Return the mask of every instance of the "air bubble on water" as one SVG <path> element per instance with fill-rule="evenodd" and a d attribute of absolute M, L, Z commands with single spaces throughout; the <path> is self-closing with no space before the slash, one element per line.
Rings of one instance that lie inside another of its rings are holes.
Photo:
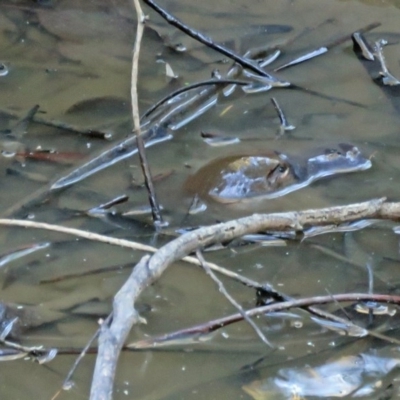
<path fill-rule="evenodd" d="M 302 328 L 303 326 L 303 322 L 301 321 L 294 321 L 291 323 L 292 327 L 297 328 Z"/>
<path fill-rule="evenodd" d="M 0 77 L 3 76 L 4 76 L 8 75 L 9 71 L 9 69 L 4 63 L 0 63 Z"/>
<path fill-rule="evenodd" d="M 14 152 L 3 150 L 2 152 L 1 150 L 1 155 L 6 158 L 12 158 L 16 156 L 16 152 Z"/>

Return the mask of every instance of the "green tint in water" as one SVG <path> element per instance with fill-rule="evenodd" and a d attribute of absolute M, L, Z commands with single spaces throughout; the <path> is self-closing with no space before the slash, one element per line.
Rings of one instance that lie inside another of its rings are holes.
<path fill-rule="evenodd" d="M 297 129 L 277 140 L 276 133 L 279 123 L 268 92 L 257 95 L 220 96 L 217 106 L 175 134 L 174 140 L 154 146 L 148 153 L 154 175 L 175 172 L 155 185 L 170 224 L 179 227 L 189 204 L 182 187 L 189 175 L 214 160 L 235 154 L 254 155 L 267 148 L 304 160 L 312 158 L 311 150 L 335 143 L 354 143 L 366 156 L 374 154 L 371 170 L 320 181 L 303 190 L 237 210 L 218 204 L 209 206 L 209 212 L 196 217 L 196 225 L 259 211 L 281 211 L 347 203 L 384 195 L 399 199 L 398 118 L 390 102 L 372 82 L 347 43 L 310 62 L 280 72 L 278 77 L 315 91 L 360 103 L 359 107 L 290 89 L 274 89 L 273 94 Z M 130 131 L 130 73 L 135 19 L 132 4 L 118 0 L 89 2 L 60 0 L 48 6 L 38 3 L 0 2 L 0 38 L 1 60 L 10 69 L 8 74 L 0 77 L 0 109 L 24 115 L 36 104 L 40 104 L 39 116 L 112 133 L 112 141 L 124 138 Z M 136 262 L 141 254 L 41 231 L 1 228 L 0 254 L 5 254 L 28 244 L 52 242 L 50 247 L 4 266 L 0 271 L 2 283 L 1 301 L 37 306 L 67 316 L 31 330 L 22 338 L 29 344 L 82 347 L 98 326 L 96 321 L 110 310 L 112 297 L 127 277 L 127 264 Z M 332 347 L 340 341 L 335 333 L 323 333 L 303 312 L 295 311 L 296 323 L 288 316 L 257 320 L 267 337 L 280 349 L 273 352 L 261 345 L 251 329 L 242 323 L 226 329 L 197 351 L 193 344 L 188 351 L 125 353 L 120 360 L 114 398 L 159 399 L 163 398 L 230 399 L 246 396 L 241 387 L 256 379 L 256 373 L 242 374 L 240 369 L 267 354 L 266 366 Z M 385 24 L 367 37 L 373 41 L 386 36 L 395 44 L 384 49 L 390 71 L 398 78 L 398 31 L 399 11 L 396 4 L 379 7 L 355 1 L 309 0 L 249 2 L 239 1 L 167 2 L 166 7 L 181 19 L 241 52 L 260 42 L 278 46 L 289 42 L 276 65 L 377 20 Z M 342 256 L 334 258 L 308 245 L 308 241 L 278 248 L 250 246 L 206 255 L 208 259 L 262 282 L 269 281 L 292 297 L 368 289 L 367 272 L 345 261 L 347 243 L 342 234 L 330 234 L 315 240 Z M 52 197 L 47 204 L 24 211 L 24 216 L 135 240 L 159 246 L 171 238 L 150 235 L 146 219 L 134 221 L 115 215 L 92 218 L 81 212 L 126 192 L 131 203 L 115 207 L 118 212 L 147 203 L 136 157 L 101 172 Z M 181 328 L 234 312 L 201 269 L 175 266 L 143 295 L 140 306 L 148 325 L 135 327 L 130 339 Z M 195 44 L 187 53 L 176 53 L 165 46 L 154 30 L 147 29 L 142 45 L 139 87 L 141 112 L 178 86 L 208 78 L 213 68 L 227 69 L 220 55 Z M 72 364 L 71 357 L 60 356 L 51 364 L 51 370 L 23 361 L 0 364 L 3 381 L 0 391 L 3 398 L 53 398 Z M 0 202 L 2 211 L 42 186 L 17 171 L 26 170 L 50 181 L 64 175 L 67 166 L 29 159 L 5 161 L 1 176 Z M 108 146 L 104 141 L 31 123 L 22 140 L 23 149 L 47 149 L 90 156 Z M 388 228 L 370 229 L 356 236 L 366 256 L 377 255 L 378 290 L 385 290 L 384 282 L 399 282 L 397 238 Z M 77 372 L 74 390 L 63 393 L 63 398 L 87 397 L 94 360 L 88 356 Z M 241 138 L 241 143 L 225 148 L 210 148 L 200 137 L 200 130 L 215 131 Z M 227 290 L 247 308 L 254 306 L 255 292 L 227 280 Z M 15 126 L 15 120 L 5 113 L 0 114 L 2 141 L 10 139 L 4 131 Z M 165 76 L 165 64 L 159 60 L 168 62 L 180 79 L 171 82 Z M 162 26 L 166 35 L 175 32 L 147 9 L 153 23 Z M 43 284 L 42 281 L 83 272 L 85 276 Z M 114 266 L 112 271 L 89 275 L 93 270 Z M 303 369 L 307 360 L 296 363 Z"/>

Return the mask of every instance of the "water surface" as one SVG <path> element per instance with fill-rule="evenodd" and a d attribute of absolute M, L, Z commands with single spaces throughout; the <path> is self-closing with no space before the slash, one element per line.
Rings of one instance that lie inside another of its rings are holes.
<path fill-rule="evenodd" d="M 148 155 L 154 175 L 167 174 L 155 186 L 170 227 L 199 225 L 258 212 L 281 211 L 350 203 L 386 195 L 394 201 L 400 196 L 397 100 L 392 101 L 375 85 L 352 51 L 349 41 L 316 59 L 281 72 L 279 77 L 336 99 L 331 100 L 295 90 L 281 89 L 256 95 L 235 95 L 219 101 L 213 109 L 174 133 L 174 139 L 149 149 Z M 130 82 L 131 54 L 135 29 L 135 14 L 131 4 L 117 0 L 112 2 L 61 1 L 0 3 L 0 58 L 10 71 L 0 79 L 0 138 L 5 142 L 14 139 L 6 134 L 18 122 L 11 114 L 22 117 L 37 103 L 41 118 L 63 121 L 83 129 L 97 129 L 111 134 L 111 139 L 103 140 L 32 123 L 20 141 L 27 150 L 48 149 L 71 155 L 63 164 L 32 160 L 2 160 L 0 210 L 4 210 L 50 181 L 62 176 L 73 165 L 130 134 Z M 114 398 L 160 399 L 165 398 L 248 398 L 241 386 L 278 375 L 290 357 L 300 369 L 310 361 L 302 356 L 314 356 L 314 365 L 338 356 L 349 341 L 314 324 L 305 313 L 293 310 L 298 327 L 288 318 L 261 318 L 256 321 L 278 350 L 273 352 L 260 343 L 251 329 L 244 323 L 225 329 L 201 345 L 181 344 L 168 351 L 125 352 L 120 359 Z M 28 244 L 48 243 L 52 245 L 6 264 L 0 271 L 2 284 L 1 300 L 26 305 L 43 305 L 41 309 L 64 313 L 64 317 L 30 330 L 23 337 L 24 343 L 81 348 L 97 328 L 97 320 L 110 310 L 112 298 L 129 273 L 129 265 L 139 260 L 142 254 L 43 231 L 1 227 L 0 254 L 6 254 Z M 366 36 L 371 42 L 385 37 L 392 44 L 384 49 L 389 69 L 399 78 L 399 2 L 321 0 L 186 2 L 169 1 L 162 4 L 185 22 L 240 52 L 263 43 L 282 45 L 283 53 L 276 65 L 378 20 L 383 25 Z M 258 281 L 268 281 L 292 297 L 368 290 L 367 260 L 373 263 L 376 291 L 388 292 L 387 282 L 398 283 L 398 240 L 387 223 L 355 233 L 326 235 L 284 247 L 251 246 L 208 254 L 206 258 Z M 183 190 L 183 182 L 204 164 L 218 157 L 270 148 L 287 154 L 307 156 L 311 150 L 345 142 L 357 145 L 374 163 L 370 170 L 322 180 L 281 198 L 239 207 L 227 207 L 210 202 L 206 213 L 186 216 L 192 199 Z M 85 210 L 126 192 L 130 202 L 117 208 L 123 212 L 147 204 L 137 157 L 130 158 L 87 179 L 53 197 L 48 204 L 24 210 L 22 217 L 80 228 L 159 246 L 170 238 L 154 235 L 146 217 L 101 219 L 74 215 L 76 210 Z M 178 329 L 235 312 L 202 270 L 178 263 L 141 296 L 140 311 L 148 323 L 133 329 L 130 340 Z M 167 93 L 187 83 L 208 79 L 214 67 L 226 72 L 229 64 L 221 62 L 224 57 L 178 34 L 146 8 L 159 33 L 187 46 L 187 53 L 177 53 L 168 48 L 154 30 L 147 29 L 142 44 L 139 85 L 140 107 L 143 111 Z M 73 356 L 59 356 L 47 368 L 24 361 L 0 364 L 3 381 L 0 391 L 3 398 L 51 398 L 60 387 L 73 361 Z M 77 372 L 74 389 L 61 395 L 65 398 L 87 397 L 95 356 L 88 355 Z M 200 131 L 209 131 L 240 138 L 241 143 L 223 147 L 211 147 L 202 140 Z M 277 139 L 279 122 L 269 97 L 275 96 L 296 129 Z M 255 293 L 231 281 L 224 282 L 231 294 L 249 309 L 256 303 Z M 345 347 L 344 355 L 353 356 L 385 344 L 365 339 L 356 345 Z M 43 284 L 43 280 L 115 266 L 119 268 L 92 275 Z M 179 77 L 173 82 L 165 76 L 165 60 Z M 266 355 L 265 359 L 252 371 L 241 369 Z M 352 106 L 338 98 L 360 104 Z M 394 358 L 395 347 L 387 347 Z M 300 37 L 285 46 L 295 35 Z"/>

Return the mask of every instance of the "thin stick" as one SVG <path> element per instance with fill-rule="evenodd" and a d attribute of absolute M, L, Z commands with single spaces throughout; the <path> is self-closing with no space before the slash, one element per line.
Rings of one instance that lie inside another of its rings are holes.
<path fill-rule="evenodd" d="M 355 293 L 346 294 L 320 296 L 298 299 L 271 304 L 264 306 L 251 309 L 246 311 L 247 317 L 253 317 L 264 314 L 288 310 L 292 308 L 299 308 L 312 307 L 316 305 L 328 304 L 334 302 L 374 301 L 395 304 L 400 304 L 400 296 L 395 296 L 383 294 Z M 229 316 L 217 319 L 201 324 L 187 328 L 168 334 L 162 335 L 128 344 L 127 347 L 133 349 L 152 347 L 163 344 L 163 342 L 175 339 L 184 336 L 190 335 L 207 334 L 229 325 L 243 320 L 243 316 L 238 313 Z M 360 327 L 359 333 L 362 334 L 364 330 L 364 336 L 369 335 L 389 341 L 399 343 L 397 339 L 388 337 L 378 332 L 369 331 Z"/>
<path fill-rule="evenodd" d="M 141 120 L 147 117 L 155 111 L 156 109 L 169 100 L 187 91 L 189 91 L 199 87 L 213 85 L 221 85 L 234 84 L 244 86 L 248 85 L 251 82 L 246 81 L 231 79 L 213 79 L 209 80 L 198 82 L 181 88 L 169 94 L 154 104 L 141 116 Z"/>
<path fill-rule="evenodd" d="M 159 14 L 169 23 L 195 39 L 209 47 L 223 54 L 236 62 L 242 66 L 252 71 L 270 79 L 274 86 L 278 86 L 301 91 L 312 95 L 330 100 L 340 101 L 358 107 L 366 107 L 359 103 L 336 98 L 329 96 L 320 93 L 289 82 L 284 80 L 280 80 L 263 70 L 257 63 L 250 60 L 245 57 L 242 57 L 225 47 L 216 43 L 210 38 L 192 29 L 184 24 L 172 15 L 158 5 L 152 0 L 143 0 L 145 3 Z"/>
<path fill-rule="evenodd" d="M 280 120 L 280 126 L 278 131 L 279 135 L 283 135 L 286 131 L 294 130 L 295 126 L 288 123 L 286 116 L 276 99 L 277 98 L 271 97 L 271 101 L 277 113 Z"/>
<path fill-rule="evenodd" d="M 143 138 L 141 134 L 137 87 L 139 57 L 141 42 L 143 34 L 145 17 L 140 6 L 139 0 L 134 0 L 137 17 L 137 29 L 132 63 L 131 86 L 131 91 L 132 113 L 140 162 L 141 168 L 144 176 L 145 184 L 148 194 L 149 202 L 151 206 L 153 220 L 156 228 L 160 227 L 163 223 L 160 207 L 156 195 L 146 154 Z"/>
<path fill-rule="evenodd" d="M 140 51 L 140 47 L 144 29 L 144 21 L 145 17 L 142 11 L 138 0 L 133 0 L 135 6 L 137 17 L 137 26 L 135 42 L 133 54 L 131 76 L 131 96 L 132 114 L 134 126 L 137 135 L 140 135 L 140 120 L 138 98 L 137 88 L 138 68 L 139 59 Z"/>
<path fill-rule="evenodd" d="M 92 385 L 92 399 L 111 399 L 117 359 L 130 328 L 134 322 L 139 321 L 139 317 L 134 308 L 135 302 L 145 288 L 157 280 L 172 263 L 182 258 L 187 254 L 216 242 L 233 239 L 248 233 L 252 233 L 267 229 L 279 230 L 287 228 L 302 230 L 305 225 L 337 223 L 356 220 L 362 218 L 400 219 L 400 203 L 385 203 L 385 197 L 367 202 L 343 206 L 339 206 L 322 209 L 261 215 L 256 214 L 233 221 L 199 229 L 185 234 L 162 247 L 150 258 L 146 256 L 135 266 L 129 279 L 121 290 L 121 295 L 115 298 L 114 311 L 115 320 L 109 330 L 105 326 L 99 340 L 101 353 L 98 358 Z M 0 220 L 0 224 L 16 225 L 25 226 L 33 221 Z M 376 301 L 394 301 L 394 296 L 379 297 L 375 296 Z M 366 298 L 364 294 L 358 296 L 358 301 Z M 296 301 L 296 307 L 307 305 Z M 125 306 L 117 306 L 121 301 Z M 99 392 L 102 396 L 96 396 Z M 122 295 L 125 291 L 127 296 Z M 105 241 L 109 241 L 109 237 Z"/>
<path fill-rule="evenodd" d="M 64 380 L 62 387 L 64 390 L 68 390 L 71 386 L 72 382 L 71 381 L 72 376 L 76 370 L 78 366 L 91 347 L 92 343 L 96 340 L 100 333 L 101 327 L 92 335 L 92 336 L 89 340 L 85 346 L 81 351 L 78 357 L 75 361 L 69 372 Z M 108 325 L 110 323 L 113 314 L 111 312 L 106 319 L 102 321 L 101 325 L 106 324 Z"/>
<path fill-rule="evenodd" d="M 251 326 L 262 341 L 267 345 L 273 348 L 274 347 L 268 340 L 253 320 L 252 320 L 247 316 L 246 312 L 238 302 L 228 293 L 221 280 L 220 281 L 217 277 L 207 265 L 203 256 L 200 250 L 196 250 L 196 255 L 202 265 L 202 266 L 205 271 L 217 285 L 219 290 L 225 297 L 239 312 L 244 320 Z"/>
<path fill-rule="evenodd" d="M 281 70 L 298 64 L 324 54 L 333 48 L 338 46 L 352 39 L 352 34 L 347 34 L 335 39 L 332 39 L 325 44 L 318 48 L 310 51 L 274 69 L 274 73 Z M 378 27 L 382 24 L 380 22 L 377 22 L 367 25 L 356 32 L 365 33 Z"/>
<path fill-rule="evenodd" d="M 174 26 L 196 40 L 228 57 L 244 67 L 249 69 L 258 74 L 267 77 L 276 83 L 281 83 L 282 86 L 289 86 L 290 82 L 281 81 L 277 78 L 271 75 L 259 67 L 257 63 L 240 56 L 229 49 L 215 42 L 209 37 L 190 28 L 157 4 L 152 0 L 143 0 L 143 2 L 149 6 L 166 20 L 170 24 Z"/>
<path fill-rule="evenodd" d="M 39 222 L 13 219 L 0 219 L 0 226 L 15 226 L 27 228 L 42 229 L 71 235 L 89 240 L 96 241 L 134 250 L 152 253 L 159 251 L 155 247 L 124 239 L 121 239 L 95 233 L 88 231 L 51 224 Z M 213 270 L 231 278 L 238 280 L 249 287 L 258 288 L 258 284 L 255 282 L 245 278 L 241 279 L 239 274 L 228 270 L 208 261 L 206 264 Z M 201 266 L 201 264 L 197 258 L 189 256 L 182 258 L 182 260 L 193 265 Z"/>
<path fill-rule="evenodd" d="M 148 193 L 148 197 L 151 208 L 152 216 L 154 224 L 157 230 L 164 225 L 161 213 L 161 209 L 158 202 L 153 183 L 151 173 L 146 155 L 144 142 L 142 137 L 139 133 L 136 138 L 137 142 L 138 151 L 142 172 L 144 176 L 144 182 Z"/>
<path fill-rule="evenodd" d="M 204 227 L 187 233 L 169 243 L 178 249 L 181 254 L 192 251 L 198 247 L 232 239 L 249 233 L 253 233 L 269 229 L 284 230 L 288 228 L 295 228 L 302 230 L 303 225 L 323 225 L 365 219 L 375 218 L 394 220 L 400 220 L 400 202 L 389 203 L 382 198 L 354 204 L 317 209 L 267 214 L 258 214 L 219 224 Z M 154 247 L 123 239 L 116 238 L 87 231 L 57 225 L 34 221 L 11 219 L 0 219 L 0 225 L 7 226 L 17 226 L 27 228 L 41 229 L 63 233 L 91 240 L 147 252 L 159 251 Z M 179 257 L 186 261 L 196 265 L 200 265 L 199 261 L 192 257 Z M 185 243 L 185 247 L 196 245 L 192 248 L 182 247 Z"/>
<path fill-rule="evenodd" d="M 29 221 L 22 221 L 22 226 L 38 228 L 49 229 L 60 232 L 76 235 L 91 240 L 100 240 L 109 244 L 117 245 L 141 251 L 156 252 L 158 249 L 154 247 L 141 244 L 136 242 L 119 239 L 101 235 L 94 234 L 90 232 L 54 225 L 45 224 Z M 289 301 L 294 299 L 277 290 L 267 283 L 260 283 L 250 279 L 230 270 L 209 262 L 204 261 L 204 265 L 209 269 L 236 281 L 248 287 L 256 290 L 260 290 L 271 297 L 276 301 Z M 339 323 L 345 324 L 347 321 L 330 313 L 314 307 L 305 307 L 307 311 L 321 318 Z M 83 276 L 85 274 L 71 274 L 58 277 L 54 279 L 44 280 L 40 283 L 48 283 L 75 277 Z M 202 266 L 197 258 L 188 256 L 181 259 L 196 266 Z M 106 267 L 98 270 L 97 272 L 111 271 L 114 268 Z M 132 268 L 132 264 L 128 264 L 127 267 Z M 119 265 L 115 268 L 122 269 Z M 342 260 L 348 262 L 347 258 Z M 8 220 L 14 222 L 17 220 Z"/>
<path fill-rule="evenodd" d="M 103 400 L 112 399 L 112 393 L 118 357 L 133 324 L 139 322 L 140 318 L 134 306 L 135 293 L 139 290 L 144 290 L 140 286 L 146 282 L 137 280 L 133 271 L 128 279 L 118 292 L 114 298 L 113 307 L 113 320 L 109 328 L 106 324 L 102 324 L 99 340 L 99 349 L 95 367 L 91 389 L 90 398 L 92 400 L 105 399 Z M 145 269 L 148 262 L 149 256 L 144 256 L 139 264 Z"/>
<path fill-rule="evenodd" d="M 56 128 L 62 130 L 79 134 L 79 135 L 83 135 L 95 138 L 108 140 L 112 137 L 112 133 L 108 132 L 104 132 L 99 130 L 93 129 L 85 129 L 66 123 L 62 121 L 52 120 L 47 120 L 37 116 L 34 116 L 32 120 L 35 123 Z"/>
<path fill-rule="evenodd" d="M 53 120 L 47 120 L 37 115 L 33 115 L 32 122 L 38 124 L 53 127 L 62 130 L 64 130 L 83 135 L 85 135 L 101 139 L 107 139 L 111 138 L 112 134 L 111 133 L 103 132 L 97 130 L 89 129 L 82 129 L 78 127 L 71 125 L 61 121 Z M 0 112 L 12 118 L 18 119 L 21 117 L 17 113 L 7 110 L 0 109 Z"/>

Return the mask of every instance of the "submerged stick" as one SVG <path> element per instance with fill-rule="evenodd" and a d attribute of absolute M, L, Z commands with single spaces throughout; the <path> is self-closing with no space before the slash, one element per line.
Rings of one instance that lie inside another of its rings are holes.
<path fill-rule="evenodd" d="M 296 65 L 309 60 L 326 53 L 333 48 L 338 46 L 346 42 L 351 40 L 353 34 L 347 34 L 338 38 L 329 41 L 325 44 L 318 48 L 310 51 L 274 69 L 274 72 L 276 72 Z M 364 27 L 357 31 L 357 32 L 361 33 L 365 33 L 370 31 L 380 26 L 382 24 L 378 22 L 374 22 Z"/>
<path fill-rule="evenodd" d="M 288 123 L 286 116 L 276 99 L 277 98 L 271 97 L 271 101 L 278 115 L 280 122 L 280 126 L 278 132 L 280 136 L 284 134 L 286 131 L 290 131 L 295 129 L 295 126 Z"/>
<path fill-rule="evenodd" d="M 380 61 L 369 44 L 365 39 L 361 33 L 357 32 L 352 36 L 353 42 L 353 51 L 358 59 L 366 70 L 375 84 L 379 86 L 382 91 L 391 103 L 397 114 L 400 110 L 400 103 L 399 99 L 400 95 L 400 85 L 385 85 L 383 81 L 383 77 L 381 74 L 381 63 Z"/>
<path fill-rule="evenodd" d="M 72 377 L 78 367 L 78 366 L 82 360 L 89 351 L 91 348 L 94 341 L 96 340 L 100 333 L 101 327 L 92 335 L 92 336 L 84 347 L 80 352 L 79 356 L 78 357 L 75 361 L 69 372 L 64 380 L 62 387 L 64 390 L 68 390 L 72 387 L 73 383 L 72 381 Z M 112 313 L 100 324 L 108 324 L 112 321 Z"/>
<path fill-rule="evenodd" d="M 6 217 L 17 214 L 23 210 L 45 202 L 54 195 L 78 182 L 137 153 L 136 136 L 129 136 L 129 137 L 113 144 L 96 156 L 91 156 L 89 161 L 77 167 L 73 167 L 65 174 L 60 178 L 56 178 L 21 200 L 12 205 L 4 211 L 0 213 L 1 217 Z M 165 130 L 159 126 L 155 126 L 142 133 L 145 146 L 148 147 L 167 140 L 171 140 L 171 135 L 167 134 Z"/>
<path fill-rule="evenodd" d="M 60 178 L 52 180 L 50 183 L 40 188 L 36 191 L 20 201 L 14 204 L 3 212 L 1 216 L 5 217 L 14 215 L 22 210 L 44 202 L 64 189 L 96 173 L 125 159 L 138 152 L 138 148 L 135 135 L 115 143 L 103 150 L 96 156 L 91 156 L 89 161 L 71 169 Z M 168 134 L 163 126 L 155 123 L 142 133 L 144 142 L 146 147 L 171 139 L 172 135 Z M 297 90 L 332 101 L 338 101 L 360 107 L 364 107 L 362 104 L 331 96 L 324 95 L 318 92 L 314 91 L 292 84 L 287 88 Z M 181 107 L 168 113 L 168 118 L 181 111 Z M 194 118 L 190 118 L 185 121 L 186 123 Z M 166 125 L 165 116 L 162 120 Z M 188 89 L 182 88 L 182 92 Z M 181 122 L 179 126 L 183 126 Z M 152 109 L 147 112 L 152 112 Z"/>
<path fill-rule="evenodd" d="M 213 49 L 223 54 L 236 62 L 245 68 L 247 68 L 252 71 L 270 79 L 273 86 L 279 86 L 306 92 L 312 95 L 330 100 L 335 100 L 359 107 L 365 107 L 362 104 L 355 102 L 324 95 L 320 93 L 289 82 L 280 80 L 268 73 L 258 66 L 258 64 L 238 55 L 225 47 L 216 43 L 210 38 L 201 33 L 194 30 L 184 24 L 157 4 L 152 0 L 143 0 L 145 3 L 159 14 L 169 23 L 200 42 Z M 370 30 L 374 28 L 374 24 L 371 24 Z"/>
<path fill-rule="evenodd" d="M 134 323 L 141 320 L 134 306 L 135 286 L 138 282 L 134 281 L 132 273 L 131 276 L 119 291 L 114 298 L 112 322 L 109 327 L 107 323 L 101 326 L 99 341 L 99 351 L 95 366 L 91 388 L 90 399 L 111 399 L 112 397 L 114 379 L 119 355 L 127 337 Z M 145 147 L 141 133 L 137 88 L 138 68 L 141 40 L 143 35 L 145 18 L 140 5 L 139 0 L 133 0 L 137 16 L 137 29 L 134 48 L 132 66 L 131 91 L 132 111 L 137 144 L 141 166 L 143 172 L 155 226 L 159 228 L 163 221 L 162 220 L 160 209 L 155 193 L 150 171 L 145 151 Z M 147 263 L 149 256 L 144 256 L 141 261 L 143 265 Z"/>
<path fill-rule="evenodd" d="M 205 86 L 218 85 L 223 85 L 232 84 L 244 86 L 249 84 L 249 81 L 238 80 L 232 79 L 212 79 L 205 81 L 197 82 L 193 84 L 183 87 L 169 94 L 151 106 L 146 112 L 142 114 L 141 119 L 142 120 L 147 117 L 151 114 L 159 107 L 169 100 L 181 94 L 199 87 Z"/>
<path fill-rule="evenodd" d="M 317 296 L 299 299 L 294 299 L 246 310 L 246 316 L 249 317 L 288 310 L 294 308 L 307 308 L 334 302 L 374 301 L 400 305 L 400 296 L 381 294 L 359 293 L 352 293 L 348 294 L 344 294 L 338 294 L 321 296 Z M 177 339 L 191 335 L 204 335 L 215 331 L 229 325 L 243 320 L 243 316 L 239 313 L 217 319 L 201 324 L 170 333 L 143 340 L 128 344 L 127 347 L 131 349 L 142 349 L 151 348 L 168 344 L 168 341 L 173 341 Z M 361 338 L 369 334 L 375 337 L 398 344 L 398 340 L 385 335 L 362 328 L 355 325 Z M 350 327 L 355 324 L 346 321 Z"/>
<path fill-rule="evenodd" d="M 228 57 L 244 67 L 247 68 L 260 75 L 268 78 L 277 84 L 279 83 L 283 86 L 289 86 L 290 82 L 282 81 L 268 73 L 258 66 L 258 64 L 246 58 L 242 57 L 231 50 L 215 42 L 209 37 L 187 26 L 152 0 L 143 0 L 143 2 L 149 6 L 166 20 L 170 24 L 196 40 L 207 46 Z"/>
<path fill-rule="evenodd" d="M 218 242 L 235 238 L 246 234 L 268 229 L 277 229 L 294 228 L 300 231 L 306 225 L 336 223 L 356 220 L 362 218 L 400 219 L 400 203 L 385 203 L 385 199 L 378 199 L 367 202 L 321 209 L 293 212 L 269 214 L 257 214 L 237 220 L 202 228 L 185 234 L 164 246 L 149 259 L 145 256 L 135 267 L 128 282 L 124 287 L 125 291 L 129 285 L 129 307 L 125 314 L 118 310 L 118 324 L 123 324 L 123 332 L 111 327 L 109 331 L 104 326 L 105 334 L 101 334 L 100 348 L 104 358 L 104 352 L 112 355 L 114 363 L 105 363 L 101 357 L 96 365 L 97 377 L 93 384 L 92 393 L 98 393 L 100 387 L 107 388 L 100 392 L 109 394 L 102 398 L 107 399 L 111 398 L 113 380 L 115 375 L 116 361 L 131 326 L 139 318 L 134 308 L 134 302 L 146 287 L 158 279 L 170 264 L 199 248 Z M 0 225 L 27 226 L 38 227 L 51 226 L 47 224 L 38 225 L 32 221 L 0 220 Z M 299 302 L 296 306 L 302 306 Z"/>
<path fill-rule="evenodd" d="M 131 93 L 132 113 L 134 125 L 134 129 L 136 134 L 136 140 L 141 167 L 144 177 L 145 184 L 148 194 L 149 202 L 151 207 L 153 220 L 156 227 L 160 227 L 163 222 L 160 207 L 156 196 L 151 174 L 145 149 L 143 138 L 141 134 L 140 117 L 139 110 L 137 86 L 140 49 L 144 28 L 145 17 L 140 6 L 139 0 L 134 0 L 135 7 L 137 15 L 137 29 L 132 62 L 131 85 Z"/>
<path fill-rule="evenodd" d="M 253 233 L 269 229 L 276 230 L 294 229 L 303 230 L 305 226 L 314 225 L 321 225 L 346 222 L 367 218 L 376 218 L 396 220 L 400 220 L 400 203 L 393 203 L 385 202 L 385 198 L 381 198 L 362 203 L 318 209 L 293 212 L 266 214 L 256 214 L 236 220 L 201 228 L 185 234 L 162 247 L 149 260 L 146 256 L 135 267 L 130 278 L 131 286 L 130 298 L 133 304 L 145 288 L 157 280 L 172 263 L 184 257 L 197 249 L 214 243 L 233 239 L 248 233 Z M 0 225 L 56 229 L 52 225 L 21 220 L 12 220 L 0 219 Z M 105 364 L 101 363 L 99 367 L 102 377 L 106 376 L 107 380 L 103 381 L 109 385 L 110 396 L 105 398 L 110 398 L 116 365 L 112 363 Z M 118 334 L 118 338 L 114 336 L 113 352 L 115 363 L 124 341 L 127 336 Z M 130 243 L 128 241 L 112 239 L 96 234 L 89 234 L 88 239 L 101 239 L 106 242 Z M 67 233 L 78 233 L 82 238 L 82 231 L 61 227 L 57 227 L 57 231 L 63 231 Z M 129 325 L 138 319 L 136 313 L 131 314 Z M 96 388 L 101 383 L 97 379 Z M 103 358 L 105 349 L 101 348 Z M 303 304 L 297 303 L 297 307 Z"/>
<path fill-rule="evenodd" d="M 363 218 L 374 218 L 378 217 L 385 218 L 390 218 L 400 219 L 400 203 L 385 203 L 385 198 L 347 206 L 326 208 L 324 209 L 262 215 L 257 214 L 237 220 L 202 228 L 185 234 L 164 246 L 154 254 L 151 258 L 145 257 L 136 265 L 129 279 L 131 291 L 129 292 L 132 308 L 129 312 L 128 326 L 132 326 L 133 322 L 139 319 L 134 307 L 135 302 L 145 288 L 155 282 L 172 263 L 197 249 L 202 248 L 213 243 L 225 240 L 231 240 L 246 233 L 252 233 L 267 229 L 279 229 L 290 228 L 300 230 L 306 225 L 318 223 L 325 224 L 333 221 L 341 222 Z M 116 369 L 115 363 L 103 363 L 97 367 L 104 379 L 103 393 L 109 393 L 110 395 L 103 399 L 110 399 Z M 111 348 L 103 347 L 101 352 L 103 358 L 107 354 L 112 354 L 112 359 L 115 361 L 119 354 L 126 338 L 127 332 L 123 335 L 112 336 L 113 344 L 108 344 Z M 297 303 L 297 307 L 308 304 Z M 331 296 L 328 296 L 328 301 L 331 301 Z M 387 297 L 384 301 L 391 301 Z M 99 379 L 96 384 L 100 384 Z M 110 335 L 107 331 L 106 335 Z"/>
<path fill-rule="evenodd" d="M 53 120 L 48 120 L 36 115 L 32 115 L 31 121 L 36 124 L 53 127 L 57 129 L 64 130 L 82 135 L 88 136 L 101 139 L 111 139 L 112 134 L 108 132 L 104 132 L 94 129 L 85 129 L 74 126 L 61 121 Z M 20 118 L 19 114 L 8 110 L 1 109 L 0 112 L 12 118 L 16 119 Z"/>
<path fill-rule="evenodd" d="M 62 121 L 52 120 L 47 120 L 38 116 L 34 116 L 32 120 L 35 123 L 56 128 L 57 129 L 63 130 L 81 135 L 82 135 L 99 139 L 103 139 L 107 140 L 112 137 L 112 133 L 108 132 L 101 131 L 96 129 L 86 129 L 82 128 L 66 123 Z"/>
<path fill-rule="evenodd" d="M 196 251 L 196 255 L 205 271 L 217 285 L 220 293 L 224 295 L 227 300 L 238 310 L 242 317 L 253 329 L 261 340 L 267 345 L 272 348 L 274 347 L 268 340 L 260 329 L 253 320 L 252 320 L 247 316 L 246 312 L 240 304 L 229 294 L 221 280 L 218 278 L 208 266 L 203 256 L 201 251 L 199 249 Z"/>

